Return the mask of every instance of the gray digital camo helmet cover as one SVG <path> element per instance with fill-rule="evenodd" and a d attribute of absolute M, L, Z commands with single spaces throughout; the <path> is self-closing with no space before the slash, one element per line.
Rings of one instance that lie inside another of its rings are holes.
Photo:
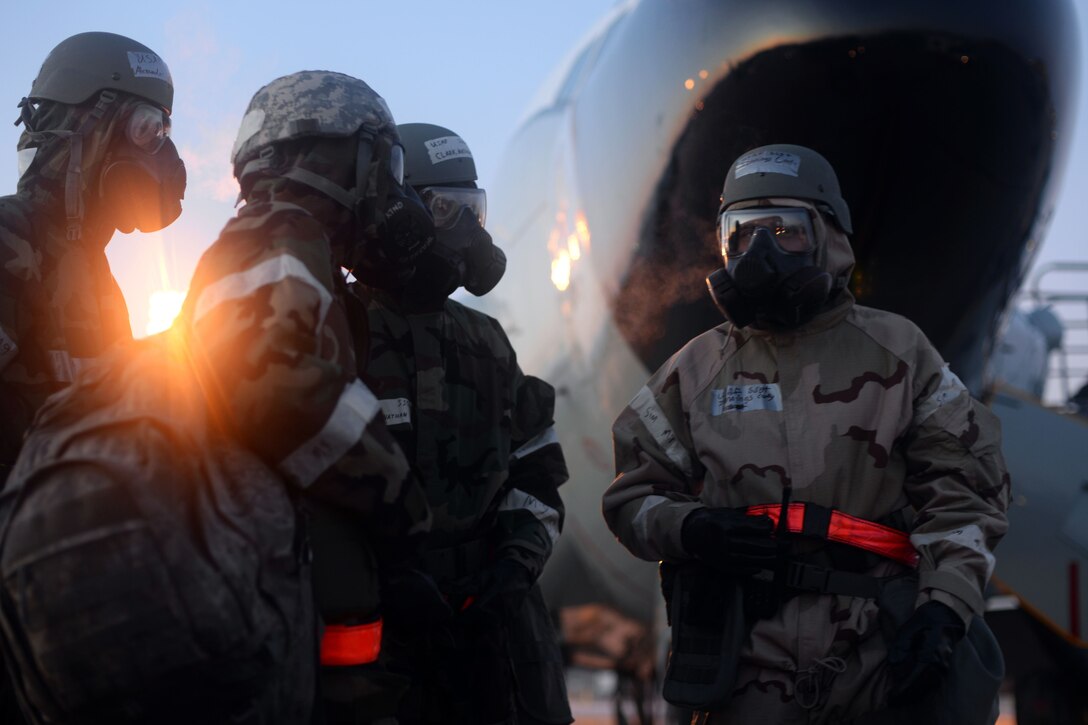
<path fill-rule="evenodd" d="M 405 151 L 405 183 L 417 188 L 454 183 L 475 182 L 478 177 L 472 154 L 465 141 L 457 134 L 445 127 L 426 123 L 408 123 L 397 126 Z"/>
<path fill-rule="evenodd" d="M 143 98 L 161 107 L 168 113 L 172 110 L 174 89 L 169 69 L 163 59 L 141 43 L 124 36 L 106 32 L 86 32 L 69 37 L 56 46 L 45 59 L 27 97 L 33 101 L 48 100 L 70 105 L 78 105 L 90 100 L 96 93 L 107 89 L 120 91 Z"/>
<path fill-rule="evenodd" d="M 347 137 L 353 135 L 363 126 L 395 132 L 395 122 L 386 101 L 363 81 L 348 75 L 329 71 L 302 71 L 276 79 L 258 90 L 250 102 L 239 129 L 231 157 L 236 177 L 240 177 L 245 164 L 258 156 L 263 148 L 271 144 L 298 138 L 319 136 L 332 137 Z"/>
<path fill-rule="evenodd" d="M 849 235 L 853 231 L 848 207 L 842 196 L 836 174 L 828 161 L 816 151 L 802 146 L 786 144 L 774 144 L 757 148 L 742 154 L 730 167 L 724 183 L 719 213 L 734 203 L 748 200 L 782 197 L 808 200 L 826 208 L 839 227 Z"/>

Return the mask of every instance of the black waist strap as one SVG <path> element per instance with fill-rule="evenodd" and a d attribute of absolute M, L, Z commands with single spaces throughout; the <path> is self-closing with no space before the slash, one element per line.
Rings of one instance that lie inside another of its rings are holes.
<path fill-rule="evenodd" d="M 866 598 L 876 598 L 885 580 L 895 577 L 876 577 L 864 574 L 834 569 L 797 562 L 790 562 L 785 569 L 785 588 L 797 591 L 813 593 L 834 594 Z"/>

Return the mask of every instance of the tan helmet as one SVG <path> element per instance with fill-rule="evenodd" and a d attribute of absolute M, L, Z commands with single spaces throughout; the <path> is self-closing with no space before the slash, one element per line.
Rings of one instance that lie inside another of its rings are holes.
<path fill-rule="evenodd" d="M 174 89 L 169 69 L 161 57 L 144 45 L 124 36 L 105 32 L 87 32 L 72 36 L 61 42 L 49 53 L 32 85 L 28 98 L 33 101 L 46 100 L 72 105 L 84 103 L 103 90 L 116 90 L 140 97 L 161 107 L 169 113 L 172 108 Z"/>
<path fill-rule="evenodd" d="M 807 147 L 785 144 L 773 144 L 754 149 L 743 154 L 732 164 L 725 179 L 719 212 L 736 202 L 755 199 L 782 197 L 809 200 L 822 207 L 845 233 L 852 233 L 852 226 L 848 207 L 841 195 L 838 179 L 831 165 L 822 155 Z"/>

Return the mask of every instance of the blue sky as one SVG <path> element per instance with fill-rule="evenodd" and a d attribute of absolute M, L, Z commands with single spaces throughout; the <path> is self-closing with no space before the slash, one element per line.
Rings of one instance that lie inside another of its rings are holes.
<path fill-rule="evenodd" d="M 329 2 L 196 2 L 181 4 L 62 0 L 46 4 L 6 2 L 0 14 L 0 99 L 14 121 L 17 101 L 26 94 L 42 60 L 55 44 L 78 31 L 105 30 L 131 36 L 161 54 L 171 68 L 176 88 L 173 135 L 189 170 L 189 185 L 182 219 L 158 234 L 116 235 L 108 251 L 115 273 L 130 303 L 134 332 L 141 335 L 147 318 L 147 300 L 153 291 L 168 287 L 184 290 L 196 260 L 231 214 L 236 188 L 230 175 L 229 151 L 246 104 L 258 87 L 278 76 L 302 69 L 331 69 L 361 77 L 386 98 L 398 122 L 437 122 L 458 131 L 473 149 L 484 188 L 495 173 L 501 153 L 529 101 L 557 65 L 614 4 L 616 0 L 553 0 L 543 3 L 483 0 L 467 3 L 432 0 Z M 1059 203 L 1037 263 L 1066 258 L 1088 260 L 1088 239 L 1081 210 L 1088 195 L 1088 91 L 1088 0 L 1076 0 L 1082 41 L 1078 121 Z M 15 146 L 19 130 L 6 122 L 0 124 L 0 149 L 8 149 L 8 163 L 0 162 L 0 193 L 12 193 L 17 181 Z"/>

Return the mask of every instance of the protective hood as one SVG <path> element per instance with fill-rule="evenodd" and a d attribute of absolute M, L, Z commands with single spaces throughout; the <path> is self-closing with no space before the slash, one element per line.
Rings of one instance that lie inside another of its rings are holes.
<path fill-rule="evenodd" d="M 76 106 L 50 101 L 41 101 L 36 108 L 24 107 L 24 129 L 17 146 L 22 159 L 30 159 L 29 165 L 19 179 L 17 190 L 42 208 L 49 209 L 58 221 L 67 219 L 69 239 L 81 238 L 85 226 L 93 230 L 97 241 L 108 241 L 114 229 L 154 231 L 172 222 L 180 212 L 180 199 L 184 196 L 185 170 L 173 144 L 168 138 L 155 154 L 145 154 L 130 147 L 122 127 L 135 107 L 147 101 L 131 96 L 104 92 L 96 103 Z"/>

